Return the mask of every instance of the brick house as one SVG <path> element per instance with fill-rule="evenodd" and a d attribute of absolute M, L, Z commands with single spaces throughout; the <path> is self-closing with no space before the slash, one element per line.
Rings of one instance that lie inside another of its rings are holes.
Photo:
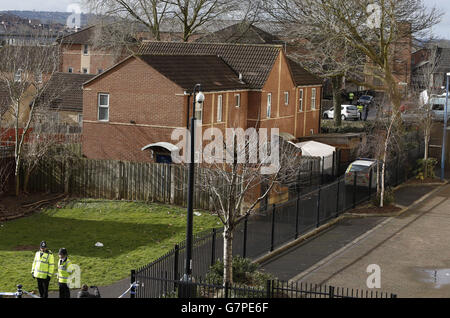
<path fill-rule="evenodd" d="M 148 161 L 152 160 L 148 152 L 141 151 L 142 147 L 155 142 L 173 142 L 170 137 L 174 128 L 186 127 L 189 97 L 184 93 L 192 91 L 195 84 L 200 83 L 206 98 L 201 110 L 196 117 L 202 117 L 202 129 L 216 127 L 221 129 L 230 128 L 278 128 L 282 132 L 298 137 L 310 135 L 319 132 L 322 80 L 308 73 L 284 54 L 282 46 L 270 45 L 216 44 L 159 42 L 146 42 L 141 46 L 139 55 L 131 56 L 84 84 L 83 101 L 83 154 L 89 158 L 140 161 Z"/>
<path fill-rule="evenodd" d="M 96 31 L 96 26 L 91 26 L 76 32 L 65 36 L 58 40 L 61 45 L 61 65 L 59 71 L 67 73 L 88 74 L 98 74 L 111 67 L 117 62 L 118 58 L 113 52 L 102 50 L 94 49 L 92 45 L 92 40 Z"/>

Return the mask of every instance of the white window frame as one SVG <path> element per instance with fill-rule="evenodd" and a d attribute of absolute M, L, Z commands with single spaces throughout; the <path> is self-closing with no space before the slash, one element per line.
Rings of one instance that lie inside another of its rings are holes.
<path fill-rule="evenodd" d="M 78 114 L 78 123 L 81 128 L 83 125 L 83 116 L 82 114 Z"/>
<path fill-rule="evenodd" d="M 316 110 L 316 99 L 317 101 L 316 96 L 317 92 L 316 88 L 312 88 L 311 101 L 311 110 Z"/>
<path fill-rule="evenodd" d="M 98 121 L 107 122 L 109 121 L 109 111 L 110 101 L 110 97 L 109 93 L 99 93 L 98 96 Z M 100 119 L 100 108 L 106 108 L 107 110 L 107 119 Z M 102 105 L 100 104 L 101 98 L 101 96 L 107 96 L 107 105 Z"/>
<path fill-rule="evenodd" d="M 285 91 L 287 92 L 284 92 L 285 106 L 288 106 L 289 104 L 289 92 Z"/>
<path fill-rule="evenodd" d="M 84 74 L 88 74 L 89 72 L 88 68 L 82 68 L 82 73 Z M 85 71 L 86 69 L 86 73 Z"/>
<path fill-rule="evenodd" d="M 299 92 L 299 111 L 302 112 L 303 112 L 304 100 L 304 89 L 300 89 Z"/>
<path fill-rule="evenodd" d="M 73 73 L 73 67 L 69 67 L 68 70 L 69 73 Z"/>
<path fill-rule="evenodd" d="M 89 46 L 88 44 L 84 44 L 83 47 L 83 55 L 89 55 Z"/>
<path fill-rule="evenodd" d="M 235 107 L 240 107 L 241 103 L 241 98 L 240 94 L 235 94 L 235 100 L 236 104 Z"/>
<path fill-rule="evenodd" d="M 223 97 L 222 95 L 218 95 L 217 98 L 217 122 L 222 122 L 223 103 Z"/>
<path fill-rule="evenodd" d="M 269 93 L 267 95 L 267 103 L 266 116 L 267 118 L 271 118 L 271 109 L 272 99 L 272 95 L 273 94 Z"/>
<path fill-rule="evenodd" d="M 22 75 L 23 71 L 20 67 L 16 72 L 14 76 L 14 82 L 19 83 L 22 81 Z"/>

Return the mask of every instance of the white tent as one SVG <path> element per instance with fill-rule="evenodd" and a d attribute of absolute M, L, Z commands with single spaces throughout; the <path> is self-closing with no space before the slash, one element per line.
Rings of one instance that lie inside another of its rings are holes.
<path fill-rule="evenodd" d="M 325 158 L 323 160 L 324 166 L 324 170 L 332 169 L 333 165 L 333 154 L 336 150 L 336 148 L 326 144 L 314 141 L 304 141 L 306 142 L 301 142 L 294 145 L 302 150 L 302 156 L 309 156 Z M 321 162 L 321 170 L 322 168 L 322 160 Z"/>

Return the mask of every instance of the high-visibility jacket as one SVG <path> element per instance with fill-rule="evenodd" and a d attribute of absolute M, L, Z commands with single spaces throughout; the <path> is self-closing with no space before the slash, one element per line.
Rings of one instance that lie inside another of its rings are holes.
<path fill-rule="evenodd" d="M 61 283 L 66 283 L 67 285 L 70 276 L 73 272 L 74 271 L 73 268 L 71 261 L 66 257 L 66 259 L 62 260 L 61 258 L 58 263 L 58 282 Z"/>
<path fill-rule="evenodd" d="M 51 251 L 43 252 L 40 251 L 36 252 L 32 267 L 32 271 L 31 271 L 35 278 L 38 278 L 45 279 L 48 277 L 52 277 L 55 268 L 54 257 Z"/>

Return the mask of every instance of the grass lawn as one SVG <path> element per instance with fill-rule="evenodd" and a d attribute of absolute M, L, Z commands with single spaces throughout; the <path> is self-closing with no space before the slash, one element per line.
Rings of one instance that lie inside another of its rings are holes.
<path fill-rule="evenodd" d="M 185 238 L 186 209 L 166 205 L 116 201 L 96 200 L 75 200 L 62 207 L 49 209 L 25 218 L 0 224 L 0 292 L 14 292 L 18 283 L 23 285 L 25 290 L 37 290 L 37 285 L 30 274 L 34 255 L 41 241 L 45 240 L 54 254 L 56 263 L 59 248 L 63 247 L 67 248 L 71 262 L 81 267 L 81 283 L 102 286 L 111 284 L 130 275 L 130 270 L 149 263 L 171 249 L 177 243 Z M 217 217 L 203 211 L 201 216 L 194 216 L 194 231 L 198 232 L 220 226 Z M 52 278 L 50 285 L 50 289 L 57 289 L 56 279 Z M 104 247 L 94 247 L 96 242 L 104 243 Z"/>

